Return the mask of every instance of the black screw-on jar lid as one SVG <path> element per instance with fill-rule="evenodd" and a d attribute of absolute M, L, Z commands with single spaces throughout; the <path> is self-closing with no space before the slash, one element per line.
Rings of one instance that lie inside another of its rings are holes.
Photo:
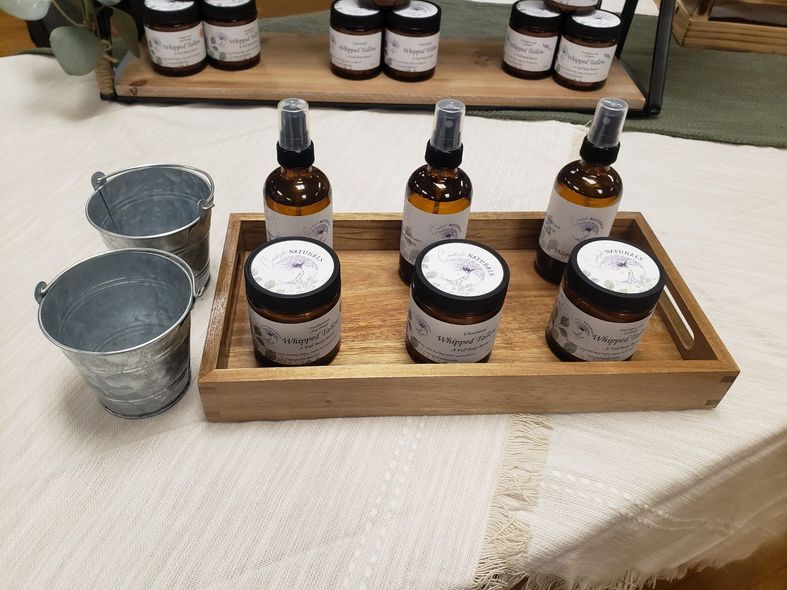
<path fill-rule="evenodd" d="M 255 0 L 202 0 L 201 5 L 202 14 L 205 19 L 216 20 L 220 21 L 224 20 L 228 21 L 243 20 L 257 17 L 257 10 Z"/>
<path fill-rule="evenodd" d="M 144 0 L 143 11 L 144 22 L 156 25 L 177 25 L 201 21 L 199 6 L 195 0 Z"/>
<path fill-rule="evenodd" d="M 441 8 L 436 4 L 423 0 L 412 0 L 407 4 L 386 12 L 385 17 L 385 23 L 387 28 L 409 32 L 438 32 L 440 28 L 441 16 Z"/>
<path fill-rule="evenodd" d="M 565 20 L 563 34 L 570 36 L 575 36 L 595 40 L 615 40 L 619 39 L 622 27 L 620 18 L 613 13 L 602 10 L 596 10 L 591 13 L 582 15 L 573 15 Z"/>
<path fill-rule="evenodd" d="M 412 283 L 413 292 L 426 302 L 444 311 L 456 314 L 479 315 L 498 310 L 503 306 L 509 283 L 510 273 L 507 263 L 496 251 L 480 243 L 462 239 L 450 239 L 433 243 L 422 250 L 416 260 Z"/>
<path fill-rule="evenodd" d="M 516 28 L 536 28 L 545 31 L 558 31 L 562 23 L 563 17 L 562 13 L 553 10 L 545 5 L 542 0 L 521 0 L 512 5 L 510 20 L 509 25 Z"/>
<path fill-rule="evenodd" d="M 283 314 L 293 314 L 306 313 L 334 300 L 340 292 L 341 286 L 339 259 L 333 249 L 318 240 L 306 237 L 286 237 L 269 241 L 252 252 L 245 263 L 244 272 L 247 299 L 255 306 Z"/>
<path fill-rule="evenodd" d="M 565 280 L 569 288 L 591 303 L 606 309 L 633 312 L 644 312 L 655 306 L 664 288 L 666 277 L 663 267 L 653 255 L 626 241 L 604 237 L 600 237 L 581 242 L 572 250 L 565 273 Z"/>
<path fill-rule="evenodd" d="M 360 0 L 337 0 L 331 5 L 330 12 L 330 25 L 350 29 L 364 30 L 381 28 L 383 26 L 384 16 L 383 12 L 377 8 Z"/>

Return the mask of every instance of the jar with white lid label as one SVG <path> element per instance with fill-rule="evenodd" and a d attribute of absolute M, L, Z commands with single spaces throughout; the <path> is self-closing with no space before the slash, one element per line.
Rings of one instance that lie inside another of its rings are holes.
<path fill-rule="evenodd" d="M 256 4 L 254 0 L 202 0 L 203 21 L 209 63 L 216 68 L 227 70 L 238 70 L 250 68 L 259 63 L 261 54 L 259 29 Z"/>
<path fill-rule="evenodd" d="M 407 4 L 386 12 L 385 21 L 384 72 L 395 80 L 414 82 L 426 80 L 433 76 L 437 64 L 441 15 L 441 8 L 434 3 L 423 0 L 413 0 Z"/>
<path fill-rule="evenodd" d="M 200 72 L 207 64 L 207 55 L 199 7 L 195 0 L 144 0 L 143 13 L 145 34 L 153 69 L 159 73 L 171 76 L 185 76 Z"/>
<path fill-rule="evenodd" d="M 601 0 L 544 0 L 546 5 L 553 10 L 569 14 L 587 14 L 592 12 L 597 8 L 601 6 Z"/>
<path fill-rule="evenodd" d="M 561 14 L 547 7 L 542 0 L 521 0 L 513 5 L 505 42 L 502 66 L 503 70 L 516 77 L 535 79 L 547 77 L 550 73 L 559 39 L 559 32 L 563 18 Z"/>
<path fill-rule="evenodd" d="M 330 16 L 330 53 L 331 71 L 337 76 L 358 80 L 373 78 L 379 74 L 381 69 L 384 15 L 382 11 L 359 0 L 338 0 L 331 5 Z"/>
<path fill-rule="evenodd" d="M 661 295 L 666 279 L 664 269 L 655 257 L 629 242 L 608 238 L 596 238 L 581 243 L 572 251 L 546 331 L 547 343 L 556 356 L 565 361 L 613 361 L 628 360 L 634 354 Z"/>
<path fill-rule="evenodd" d="M 339 352 L 341 336 L 341 284 L 339 259 L 331 248 L 312 238 L 298 237 L 273 240 L 259 247 L 250 254 L 244 266 L 246 292 L 254 351 L 259 362 L 264 365 L 287 366 L 322 365 L 330 363 Z"/>
<path fill-rule="evenodd" d="M 565 20 L 563 34 L 558 50 L 552 78 L 561 85 L 574 90 L 588 91 L 602 88 L 607 80 L 621 32 L 621 20 L 616 14 L 602 10 L 596 10 L 590 14 L 570 17 Z"/>
<path fill-rule="evenodd" d="M 406 347 L 412 358 L 418 362 L 452 363 L 461 362 L 484 362 L 488 360 L 493 348 L 509 283 L 510 271 L 504 259 L 494 250 L 477 242 L 459 239 L 435 243 L 424 249 L 418 257 L 411 287 L 406 333 Z"/>

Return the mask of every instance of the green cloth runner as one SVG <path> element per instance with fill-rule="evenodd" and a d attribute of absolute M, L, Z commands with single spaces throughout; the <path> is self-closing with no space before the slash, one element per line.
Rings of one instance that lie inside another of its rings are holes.
<path fill-rule="evenodd" d="M 626 124 L 626 130 L 651 132 L 686 138 L 762 146 L 787 147 L 787 56 L 686 48 L 679 46 L 672 38 L 664 99 L 661 113 L 654 117 L 630 117 Z M 502 45 L 510 11 L 508 5 L 482 4 L 460 0 L 440 0 L 443 12 L 441 36 L 447 37 L 497 38 Z M 648 79 L 657 17 L 637 15 L 634 19 L 622 56 L 624 62 L 635 77 L 645 84 Z M 535 120 L 556 120 L 582 124 L 589 120 L 588 113 L 526 110 L 470 110 L 475 115 L 498 119 Z M 262 20 L 263 31 L 302 32 L 326 32 L 329 15 L 325 12 L 304 15 Z"/>

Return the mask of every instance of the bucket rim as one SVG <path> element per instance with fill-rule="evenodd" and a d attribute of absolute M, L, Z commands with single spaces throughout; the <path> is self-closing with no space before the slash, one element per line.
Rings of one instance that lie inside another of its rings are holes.
<path fill-rule="evenodd" d="M 85 215 L 90 225 L 103 234 L 123 239 L 130 239 L 139 240 L 164 238 L 188 229 L 199 223 L 214 205 L 215 184 L 211 176 L 206 172 L 198 168 L 179 164 L 155 163 L 129 167 L 107 174 L 97 172 L 93 175 L 94 183 L 96 178 L 100 179 L 100 185 L 95 187 L 85 203 L 84 209 Z M 170 168 L 188 172 L 196 176 L 202 176 L 209 186 L 209 195 L 202 201 L 199 214 L 194 220 L 185 225 L 178 228 L 157 234 L 143 235 L 133 235 L 115 232 L 104 228 L 95 223 L 88 211 L 89 206 L 93 199 L 100 191 L 106 183 L 111 182 L 112 178 L 150 168 Z"/>
<path fill-rule="evenodd" d="M 132 352 L 160 341 L 176 330 L 189 316 L 197 298 L 193 273 L 183 260 L 175 255 L 164 251 L 148 248 L 123 248 L 100 253 L 83 259 L 73 264 L 62 271 L 48 283 L 41 282 L 36 286 L 35 295 L 38 305 L 37 317 L 40 330 L 48 340 L 64 351 L 87 356 L 112 356 Z M 176 321 L 162 333 L 151 339 L 135 346 L 123 349 L 110 351 L 91 351 L 78 349 L 65 345 L 54 338 L 43 325 L 42 316 L 42 309 L 48 292 L 69 272 L 81 265 L 102 257 L 115 255 L 129 252 L 159 256 L 178 266 L 188 279 L 190 287 L 190 300 L 184 311 Z"/>

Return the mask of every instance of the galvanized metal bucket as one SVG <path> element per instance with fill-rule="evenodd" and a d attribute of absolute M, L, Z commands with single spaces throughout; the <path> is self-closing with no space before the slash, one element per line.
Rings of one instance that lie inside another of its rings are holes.
<path fill-rule="evenodd" d="M 127 418 L 145 417 L 159 413 L 174 405 L 185 392 L 190 380 L 190 312 L 196 299 L 193 273 L 183 260 L 166 252 L 148 249 L 122 249 L 108 252 L 86 259 L 67 269 L 48 284 L 41 282 L 35 287 L 35 297 L 39 304 L 38 316 L 39 326 L 46 337 L 61 349 L 90 385 L 101 403 L 112 413 Z"/>
<path fill-rule="evenodd" d="M 209 234 L 214 195 L 214 183 L 207 173 L 188 166 L 157 164 L 125 169 L 108 175 L 101 172 L 93 173 L 92 182 L 95 191 L 86 203 L 86 215 L 90 223 L 100 232 L 104 242 L 111 249 L 137 247 L 158 249 L 172 253 L 183 259 L 192 269 L 196 279 L 197 292 L 201 295 L 210 279 L 209 258 Z"/>

